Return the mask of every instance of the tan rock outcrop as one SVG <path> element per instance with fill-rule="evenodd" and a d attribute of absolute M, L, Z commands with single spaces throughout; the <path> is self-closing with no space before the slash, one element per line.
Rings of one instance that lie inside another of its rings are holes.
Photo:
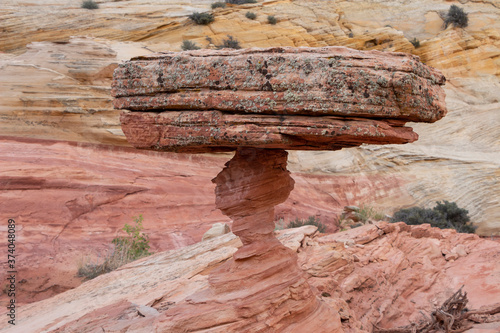
<path fill-rule="evenodd" d="M 212 225 L 212 226 L 208 231 L 203 234 L 202 241 L 204 241 L 213 238 L 218 237 L 231 232 L 231 230 L 228 224 L 224 223 L 216 223 Z"/>
<path fill-rule="evenodd" d="M 30 44 L 26 52 L 18 56 L 0 60 L 0 116 L 3 120 L 0 124 L 0 132 L 2 136 L 12 136 L 120 145 L 126 144 L 116 113 L 112 108 L 110 94 L 110 85 L 113 71 L 119 62 L 132 56 L 150 53 L 139 45 L 135 45 L 83 38 L 73 38 L 67 43 L 38 42 Z"/>

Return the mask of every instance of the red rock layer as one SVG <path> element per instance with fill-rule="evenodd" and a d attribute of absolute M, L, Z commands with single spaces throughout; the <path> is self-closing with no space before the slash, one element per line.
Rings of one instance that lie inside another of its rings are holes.
<path fill-rule="evenodd" d="M 139 111 L 158 110 L 219 110 L 233 113 L 272 114 L 287 114 L 317 116 L 331 115 L 376 118 L 388 118 L 415 121 L 434 122 L 446 114 L 443 91 L 440 86 L 444 84 L 445 78 L 440 72 L 421 63 L 417 57 L 401 53 L 389 53 L 376 51 L 364 52 L 342 47 L 325 47 L 321 48 L 283 48 L 251 49 L 232 51 L 225 50 L 221 51 L 205 50 L 175 53 L 171 52 L 134 58 L 115 69 L 112 93 L 115 108 Z"/>
<path fill-rule="evenodd" d="M 146 149 L 193 153 L 215 151 L 230 151 L 242 146 L 264 148 L 296 150 L 336 150 L 346 147 L 355 147 L 363 143 L 380 144 L 398 144 L 416 141 L 419 136 L 409 127 L 404 127 L 404 122 L 394 120 L 390 122 L 360 118 L 350 119 L 335 117 L 315 117 L 283 115 L 279 117 L 267 115 L 241 115 L 229 114 L 218 111 L 190 111 L 176 112 L 172 111 L 159 113 L 147 112 L 123 112 L 121 116 L 122 128 L 130 144 L 137 148 Z"/>

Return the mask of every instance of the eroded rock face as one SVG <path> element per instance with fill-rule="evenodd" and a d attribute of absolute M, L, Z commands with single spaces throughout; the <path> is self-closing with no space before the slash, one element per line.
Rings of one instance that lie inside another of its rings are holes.
<path fill-rule="evenodd" d="M 409 127 L 403 126 L 405 122 L 395 120 L 391 122 L 359 118 L 353 119 L 343 119 L 336 117 L 318 117 L 296 116 L 284 115 L 279 117 L 268 115 L 237 115 L 225 113 L 218 111 L 188 111 L 178 112 L 172 111 L 159 113 L 145 112 L 122 112 L 121 116 L 122 128 L 130 144 L 137 148 L 192 153 L 227 151 L 234 150 L 241 146 L 247 146 L 274 149 L 301 150 L 337 150 L 348 147 L 355 147 L 367 142 L 375 144 L 398 144 L 416 141 L 419 136 Z"/>
<path fill-rule="evenodd" d="M 407 120 L 433 122 L 446 114 L 443 89 L 444 76 L 420 63 L 416 59 L 400 54 L 363 53 L 345 48 L 303 49 L 291 48 L 277 48 L 236 51 L 204 51 L 176 54 L 162 54 L 133 59 L 115 70 L 113 83 L 114 107 L 133 110 L 123 115 L 122 129 L 136 148 L 184 152 L 199 152 L 237 149 L 235 156 L 215 179 L 216 207 L 233 220 L 233 231 L 244 245 L 234 253 L 233 258 L 210 273 L 209 287 L 188 297 L 185 303 L 165 312 L 159 322 L 170 332 L 199 331 L 223 326 L 229 332 L 298 332 L 314 330 L 320 332 L 342 332 L 339 314 L 331 307 L 319 302 L 296 263 L 297 258 L 274 237 L 274 206 L 287 200 L 294 183 L 286 169 L 287 153 L 282 149 L 339 149 L 367 143 L 401 143 L 417 140 L 410 128 L 397 131 Z"/>

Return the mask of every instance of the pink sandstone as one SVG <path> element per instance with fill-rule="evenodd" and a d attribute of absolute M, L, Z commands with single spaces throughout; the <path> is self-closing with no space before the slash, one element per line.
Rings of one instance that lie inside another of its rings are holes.
<path fill-rule="evenodd" d="M 498 307 L 500 296 L 500 244 L 474 235 L 433 228 L 428 225 L 410 226 L 403 223 L 390 224 L 381 222 L 333 234 L 319 234 L 309 230 L 311 226 L 277 231 L 276 235 L 283 244 L 297 252 L 298 262 L 314 292 L 324 302 L 339 310 L 343 330 L 347 333 L 371 333 L 374 326 L 389 329 L 419 321 L 427 316 L 463 285 L 469 299 L 468 310 Z M 76 288 L 42 301 L 22 306 L 19 310 L 19 321 L 15 328 L 9 327 L 6 321 L 0 322 L 0 331 L 5 328 L 9 333 L 42 332 L 59 332 L 72 333 L 108 331 L 133 332 L 173 332 L 166 329 L 170 324 L 167 315 L 171 316 L 177 307 L 186 307 L 186 295 L 202 290 L 209 283 L 207 273 L 222 266 L 241 245 L 236 236 L 229 234 L 173 251 L 162 252 L 129 264 L 114 271 L 87 282 Z M 500 313 L 483 317 L 485 324 L 476 324 L 468 333 L 498 332 L 500 328 Z M 446 260 L 442 252 L 463 245 L 469 254 L 456 260 Z M 232 308 L 219 305 L 217 315 L 227 317 L 234 313 Z M 229 332 L 224 324 L 201 332 Z M 149 315 L 141 310 L 145 305 L 158 311 Z M 298 242 L 298 246 L 290 246 L 289 242 L 291 238 Z M 310 329 L 303 332 L 317 332 L 312 324 Z M 244 280 L 240 289 L 248 287 Z M 204 321 L 208 317 L 192 318 Z"/>

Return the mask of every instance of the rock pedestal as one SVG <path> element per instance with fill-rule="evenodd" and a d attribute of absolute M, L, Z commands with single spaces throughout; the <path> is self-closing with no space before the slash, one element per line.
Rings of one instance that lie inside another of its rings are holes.
<path fill-rule="evenodd" d="M 274 206 L 285 201 L 293 188 L 294 182 L 286 168 L 288 152 L 282 150 L 247 148 L 240 148 L 226 166 L 213 181 L 216 185 L 216 207 L 233 220 L 233 232 L 240 237 L 243 244 L 231 259 L 211 272 L 209 279 L 210 288 L 189 298 L 187 304 L 164 314 L 172 324 L 170 328 L 174 333 L 186 328 L 196 331 L 216 327 L 217 331 L 236 332 L 308 332 L 310 327 L 317 327 L 316 332 L 342 332 L 338 312 L 317 299 L 311 289 L 303 272 L 298 266 L 296 253 L 280 243 L 274 235 Z"/>

